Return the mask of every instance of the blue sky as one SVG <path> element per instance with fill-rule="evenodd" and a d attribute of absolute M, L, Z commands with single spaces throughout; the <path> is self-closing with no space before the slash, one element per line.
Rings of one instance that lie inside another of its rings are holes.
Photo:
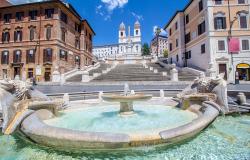
<path fill-rule="evenodd" d="M 129 24 L 132 28 L 135 21 L 139 20 L 141 24 L 142 34 L 142 43 L 147 42 L 148 44 L 153 37 L 153 30 L 154 26 L 158 26 L 163 28 L 164 26 L 172 16 L 176 10 L 181 9 L 187 4 L 189 0 L 67 0 L 67 2 L 71 3 L 83 18 L 87 19 L 95 31 L 96 35 L 94 39 L 94 45 L 112 44 L 118 42 L 118 35 L 119 23 L 124 22 L 128 26 Z M 38 0 L 9 0 L 16 3 L 40 1 Z"/>

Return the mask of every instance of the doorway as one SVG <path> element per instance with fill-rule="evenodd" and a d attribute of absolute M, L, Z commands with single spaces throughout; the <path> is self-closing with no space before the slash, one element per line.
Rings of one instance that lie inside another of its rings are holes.
<path fill-rule="evenodd" d="M 21 67 L 14 67 L 14 78 L 17 76 L 21 77 Z"/>
<path fill-rule="evenodd" d="M 219 73 L 225 73 L 224 79 L 227 80 L 227 65 L 225 64 L 219 64 Z"/>
<path fill-rule="evenodd" d="M 45 81 L 51 81 L 51 68 L 45 68 L 45 70 L 44 77 Z"/>

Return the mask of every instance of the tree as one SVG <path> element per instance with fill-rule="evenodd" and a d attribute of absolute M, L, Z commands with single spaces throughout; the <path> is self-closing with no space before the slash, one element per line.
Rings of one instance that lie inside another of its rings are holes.
<path fill-rule="evenodd" d="M 166 58 L 168 58 L 168 50 L 165 49 L 163 52 L 163 56 Z"/>
<path fill-rule="evenodd" d="M 144 43 L 142 49 L 142 54 L 143 56 L 150 55 L 150 49 L 148 44 L 146 43 Z"/>

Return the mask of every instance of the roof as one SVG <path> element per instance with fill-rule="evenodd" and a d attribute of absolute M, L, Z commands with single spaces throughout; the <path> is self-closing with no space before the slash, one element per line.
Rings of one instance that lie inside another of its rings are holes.
<path fill-rule="evenodd" d="M 151 41 L 152 42 L 158 37 L 159 38 L 168 39 L 168 37 L 163 35 L 157 35 L 159 36 L 155 36 Z"/>
<path fill-rule="evenodd" d="M 27 3 L 15 5 L 8 6 L 2 7 L 0 7 L 0 9 L 5 9 L 17 7 L 27 6 L 27 7 L 31 5 L 41 4 L 52 3 L 58 3 L 65 7 L 67 9 L 75 16 L 81 21 L 84 22 L 86 22 L 89 27 L 94 34 L 95 35 L 96 35 L 93 29 L 90 25 L 88 21 L 86 19 L 82 19 L 82 18 L 71 4 L 62 2 L 61 0 L 48 0 L 44 1 L 30 3 Z"/>
<path fill-rule="evenodd" d="M 96 34 L 91 26 L 87 20 L 88 19 L 84 19 L 83 21 L 82 19 L 82 22 L 86 22 L 89 27 L 95 36 Z"/>
<path fill-rule="evenodd" d="M 179 13 L 185 12 L 186 9 L 191 5 L 194 0 L 190 0 L 188 4 L 185 6 L 183 10 L 179 10 L 175 12 L 175 13 L 165 26 L 164 29 L 166 29 L 174 19 L 178 14 Z"/>

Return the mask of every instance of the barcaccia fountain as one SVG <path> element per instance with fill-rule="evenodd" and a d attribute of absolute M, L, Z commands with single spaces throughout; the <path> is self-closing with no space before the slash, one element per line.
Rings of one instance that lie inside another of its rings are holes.
<path fill-rule="evenodd" d="M 224 114 L 228 112 L 227 92 L 226 83 L 223 79 L 223 74 L 216 77 L 210 78 L 202 76 L 198 78 L 188 87 L 182 92 L 177 95 L 173 100 L 170 98 L 158 98 L 140 93 L 131 93 L 128 84 L 125 85 L 123 94 L 104 94 L 102 97 L 104 102 L 99 103 L 99 100 L 92 100 L 71 104 L 69 108 L 64 109 L 62 101 L 58 100 L 52 100 L 40 92 L 31 87 L 29 83 L 21 81 L 13 81 L 5 80 L 0 82 L 1 86 L 1 105 L 3 109 L 3 134 L 10 134 L 16 132 L 21 132 L 21 135 L 41 145 L 60 149 L 65 148 L 79 150 L 94 150 L 125 149 L 148 145 L 166 144 L 164 145 L 173 144 L 188 139 L 196 135 L 214 121 L 220 112 Z"/>

